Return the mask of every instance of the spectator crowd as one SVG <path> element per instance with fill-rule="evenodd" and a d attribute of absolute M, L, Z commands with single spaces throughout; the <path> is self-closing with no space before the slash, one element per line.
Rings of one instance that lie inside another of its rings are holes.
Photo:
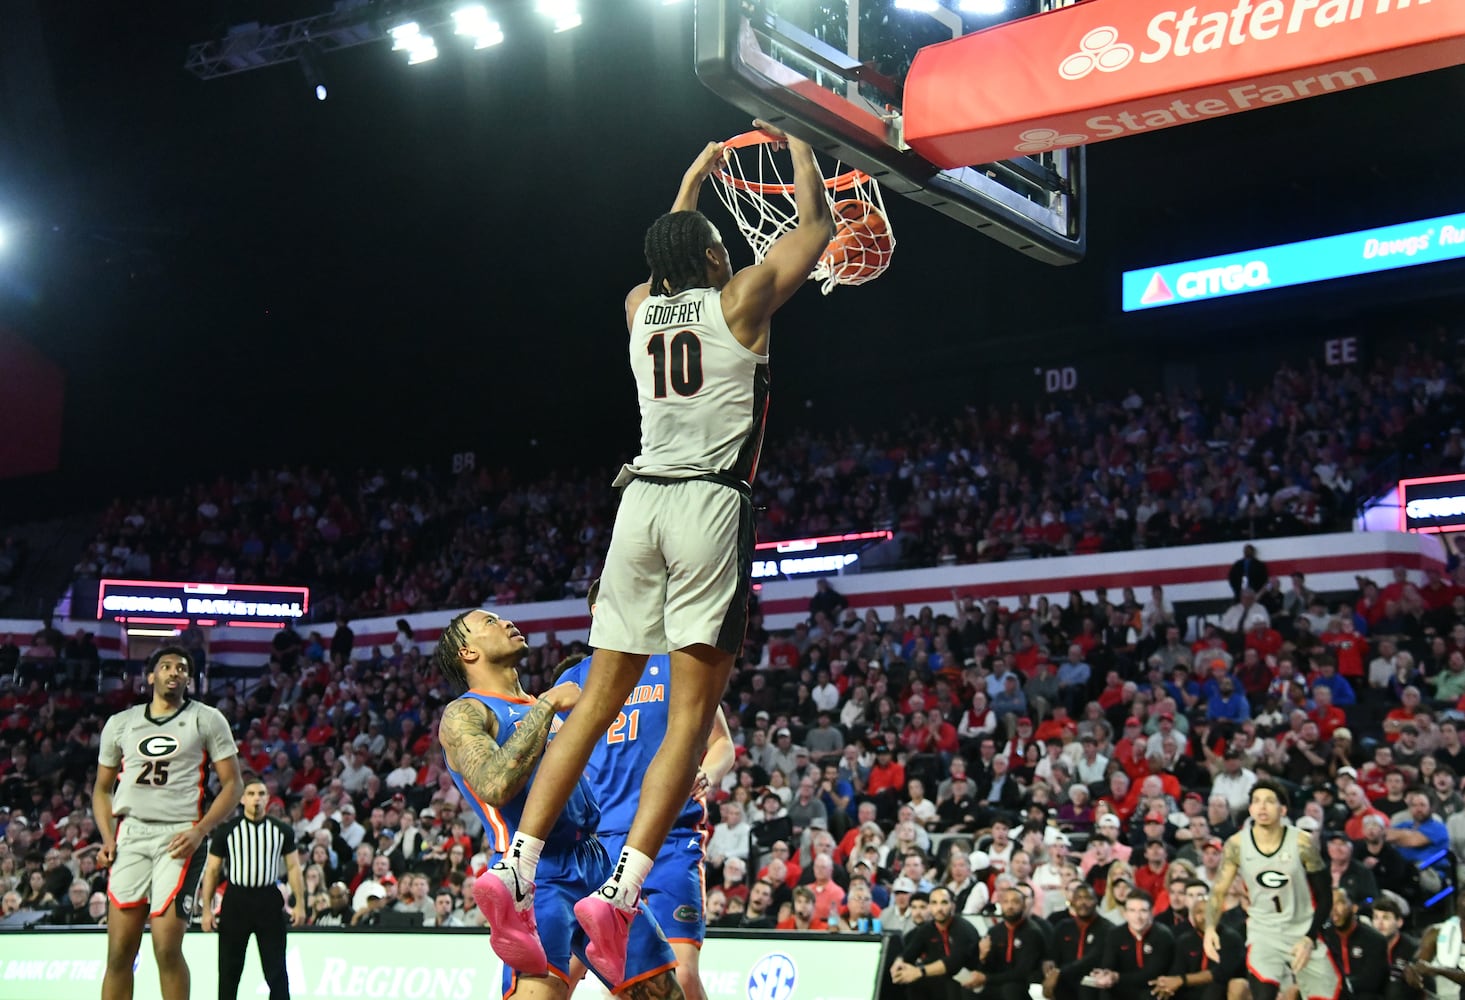
<path fill-rule="evenodd" d="M 1419 338 L 1364 368 L 1284 367 L 1256 385 L 1101 399 L 1058 395 L 1031 406 L 971 406 L 955 414 L 915 416 L 872 432 L 775 425 L 761 459 L 755 504 L 764 511 L 759 529 L 764 538 L 792 538 L 880 528 L 896 530 L 902 568 L 1347 530 L 1370 469 L 1403 443 L 1441 432 L 1458 411 L 1461 380 L 1455 345 L 1443 336 Z M 412 466 L 395 474 L 300 467 L 257 471 L 143 499 L 113 501 L 74 570 L 78 581 L 112 577 L 310 585 L 320 620 L 583 596 L 600 569 L 615 511 L 611 469 L 564 470 L 532 482 L 481 466 L 450 479 Z M 1446 437 L 1432 460 L 1459 468 L 1465 436 Z"/>

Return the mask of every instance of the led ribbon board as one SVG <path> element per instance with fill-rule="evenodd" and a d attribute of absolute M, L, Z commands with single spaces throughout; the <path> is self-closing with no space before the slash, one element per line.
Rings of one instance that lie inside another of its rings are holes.
<path fill-rule="evenodd" d="M 98 587 L 97 619 L 136 624 L 166 624 L 180 626 L 193 624 L 256 627 L 279 627 L 303 617 L 309 610 L 309 589 L 305 587 L 237 585 L 102 579 Z"/>
<path fill-rule="evenodd" d="M 1455 259 L 1465 257 L 1465 213 L 1235 253 L 1124 272 L 1122 279 L 1122 304 L 1125 312 L 1155 308 Z"/>
<path fill-rule="evenodd" d="M 1455 0 L 1208 0 L 1184 6 L 1174 0 L 1090 0 L 922 48 L 915 57 L 904 87 L 904 139 L 919 155 L 944 168 L 985 163 L 1159 129 L 1285 103 L 1465 63 L 1465 5 Z"/>
<path fill-rule="evenodd" d="M 1465 475 L 1400 480 L 1398 489 L 1400 530 L 1419 533 L 1445 533 L 1465 530 Z"/>
<path fill-rule="evenodd" d="M 836 573 L 857 562 L 863 550 L 893 539 L 893 530 L 872 530 L 844 534 L 779 541 L 760 542 L 756 545 L 751 574 L 754 580 Z"/>

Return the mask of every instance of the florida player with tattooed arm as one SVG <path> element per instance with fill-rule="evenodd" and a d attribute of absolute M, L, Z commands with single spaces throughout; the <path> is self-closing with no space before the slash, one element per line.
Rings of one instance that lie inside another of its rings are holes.
<path fill-rule="evenodd" d="M 133 968 L 148 917 L 163 1000 L 187 1000 L 190 994 L 190 971 L 182 951 L 183 936 L 190 921 L 199 878 L 205 864 L 207 834 L 231 815 L 243 796 L 235 741 L 226 718 L 216 709 L 187 698 L 192 666 L 187 650 L 169 645 L 152 653 L 144 673 L 151 690 L 150 700 L 109 717 L 101 733 L 92 808 L 102 841 L 97 860 L 100 867 L 109 867 L 108 954 L 101 995 L 104 1000 L 129 1000 L 133 995 Z M 203 809 L 210 762 L 220 781 L 220 792 L 206 813 Z"/>
<path fill-rule="evenodd" d="M 642 885 L 685 803 L 746 629 L 754 534 L 751 496 L 769 397 L 770 326 L 774 313 L 801 288 L 834 234 L 831 209 L 812 147 L 796 138 L 770 133 L 786 142 L 793 162 L 797 224 L 773 243 L 761 262 L 735 272 L 720 234 L 695 207 L 698 190 L 723 157 L 722 146 L 710 143 L 687 171 L 673 211 L 655 220 L 643 242 L 650 277 L 626 296 L 627 345 L 641 416 L 641 452 L 613 482 L 622 489 L 590 637 L 595 650 L 583 696 L 552 745 L 507 855 L 488 869 L 480 904 L 492 928 L 491 945 L 504 961 L 528 965 L 544 962 L 532 918 L 538 854 L 593 750 L 622 712 L 651 655 L 669 652 L 673 679 L 665 738 L 643 778 L 639 807 L 621 854 L 608 878 L 574 908 L 591 937 L 590 958 L 603 978 L 623 978 L 627 935 L 639 910 Z"/>
<path fill-rule="evenodd" d="M 1209 899 L 1204 940 L 1205 952 L 1212 962 L 1221 961 L 1221 941 L 1216 929 L 1228 891 L 1239 873 L 1243 879 L 1251 903 L 1248 911 L 1246 964 L 1251 982 L 1253 1000 L 1276 1000 L 1283 985 L 1296 984 L 1302 1000 L 1336 1000 L 1341 986 L 1340 976 L 1319 938 L 1329 922 L 1332 887 L 1328 866 L 1310 835 L 1284 823 L 1289 799 L 1283 786 L 1269 780 L 1260 780 L 1250 789 L 1249 808 L 1252 824 L 1226 840 L 1222 865 Z"/>
<path fill-rule="evenodd" d="M 706 791 L 719 785 L 735 763 L 734 744 L 723 712 L 719 707 L 691 795 L 661 849 L 641 892 L 644 904 L 666 933 L 678 963 L 676 976 L 688 1000 L 705 1000 L 699 969 L 699 953 L 706 932 L 704 870 L 707 829 Z M 639 681 L 615 722 L 593 751 L 583 775 L 602 811 L 597 834 L 610 857 L 619 857 L 640 802 L 641 781 L 666 733 L 671 677 L 668 655 L 651 655 Z M 565 661 L 567 667 L 557 680 L 573 682 L 583 688 L 591 660 Z M 598 580 L 591 585 L 587 599 L 593 619 L 600 585 Z M 578 983 L 585 970 L 576 959 L 571 968 L 572 983 Z M 644 971 L 628 965 L 625 974 L 631 980 Z"/>
<path fill-rule="evenodd" d="M 581 690 L 574 683 L 561 683 L 536 699 L 523 692 L 516 667 L 528 649 L 525 638 L 511 622 L 481 608 L 454 617 L 444 631 L 434 654 L 439 670 L 458 695 L 443 711 L 438 734 L 452 780 L 481 818 L 495 855 L 501 855 L 511 840 L 548 741 L 559 725 L 559 713 L 573 708 Z M 544 875 L 532 906 L 544 949 L 544 959 L 538 966 L 504 964 L 502 996 L 531 1000 L 565 1000 L 569 992 L 571 956 L 583 959 L 587 938 L 574 916 L 573 905 L 610 873 L 610 858 L 594 834 L 601 814 L 583 777 L 578 777 L 566 807 L 547 834 L 539 862 Z M 645 914 L 631 926 L 627 962 L 642 972 L 639 979 L 605 983 L 609 991 L 636 1000 L 683 997 L 673 972 L 676 959 L 653 917 Z"/>

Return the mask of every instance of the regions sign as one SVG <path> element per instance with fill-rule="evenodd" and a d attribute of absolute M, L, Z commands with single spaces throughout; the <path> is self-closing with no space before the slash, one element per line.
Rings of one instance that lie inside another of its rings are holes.
<path fill-rule="evenodd" d="M 301 587 L 220 584 L 102 579 L 99 585 L 97 604 L 97 619 L 129 624 L 279 627 L 304 617 L 309 609 L 309 588 Z"/>
<path fill-rule="evenodd" d="M 1149 309 L 1456 259 L 1465 258 L 1465 214 L 1457 214 L 1183 262 L 1148 267 L 1124 272 L 1122 279 L 1123 310 L 1127 312 Z"/>
<path fill-rule="evenodd" d="M 324 930 L 291 931 L 285 956 L 292 1000 L 339 1000 L 343 998 L 397 998 L 401 1000 L 501 1000 L 503 968 L 488 946 L 486 932 L 443 930 L 409 933 Z M 878 993 L 885 943 L 875 936 L 782 933 L 775 937 L 712 931 L 700 954 L 700 970 L 708 1000 L 872 1000 Z M 106 937 L 98 930 L 0 933 L 0 1000 L 48 1000 L 97 996 L 105 969 Z M 184 952 L 191 968 L 194 996 L 211 997 L 217 994 L 218 935 L 195 932 L 184 936 Z M 135 996 L 157 997 L 160 989 L 150 941 L 144 938 L 135 967 Z M 251 942 L 237 994 L 241 999 L 270 995 L 261 975 L 255 943 Z M 591 976 L 575 992 L 599 1000 L 610 994 Z"/>

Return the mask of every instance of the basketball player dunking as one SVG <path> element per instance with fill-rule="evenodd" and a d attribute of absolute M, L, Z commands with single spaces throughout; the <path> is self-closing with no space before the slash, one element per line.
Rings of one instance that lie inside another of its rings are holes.
<path fill-rule="evenodd" d="M 1211 961 L 1220 961 L 1221 944 L 1216 928 L 1229 889 L 1238 873 L 1243 877 L 1251 904 L 1248 912 L 1246 964 L 1254 1000 L 1276 1000 L 1283 985 L 1296 983 L 1302 1000 L 1337 1000 L 1341 986 L 1339 974 L 1319 937 L 1329 919 L 1332 888 L 1327 865 L 1309 834 L 1284 823 L 1288 801 L 1284 787 L 1264 779 L 1253 786 L 1248 809 L 1253 823 L 1226 841 L 1223 863 L 1209 898 L 1204 946 Z"/>
<path fill-rule="evenodd" d="M 595 650 L 583 694 L 547 751 L 507 854 L 480 878 L 476 893 L 492 931 L 493 948 L 511 968 L 542 968 L 546 959 L 533 920 L 534 877 L 544 838 L 575 788 L 594 747 L 622 710 L 650 655 L 671 650 L 667 726 L 661 746 L 645 773 L 638 811 L 609 879 L 574 908 L 589 937 L 588 963 L 608 982 L 623 981 L 628 933 L 651 865 L 686 802 L 745 630 L 753 542 L 751 491 L 767 406 L 769 326 L 773 313 L 801 287 L 833 235 L 832 216 L 811 146 L 787 136 L 794 166 L 798 225 L 775 242 L 762 262 L 734 273 L 720 234 L 695 208 L 700 187 L 725 154 L 720 144 L 710 144 L 687 171 L 672 211 L 656 220 L 645 236 L 645 254 L 652 278 L 632 290 L 625 301 L 630 357 L 641 409 L 641 454 L 618 475 L 615 485 L 623 488 L 590 637 Z"/>

